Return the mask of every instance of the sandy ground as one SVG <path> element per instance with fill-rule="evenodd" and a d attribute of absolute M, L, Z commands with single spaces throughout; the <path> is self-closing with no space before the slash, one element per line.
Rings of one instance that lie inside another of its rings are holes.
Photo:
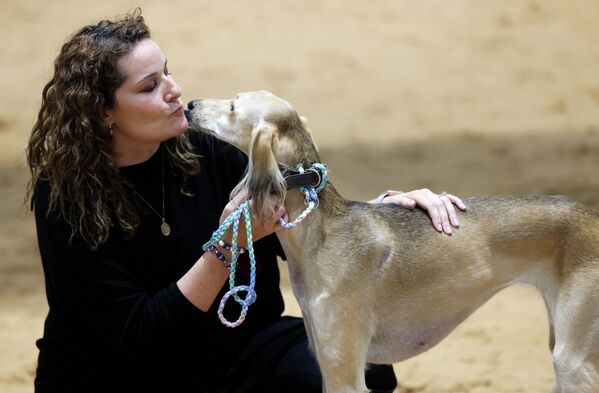
<path fill-rule="evenodd" d="M 39 106 L 41 89 L 51 73 L 51 63 L 65 38 L 83 24 L 122 13 L 140 4 L 157 40 L 169 59 L 169 67 L 185 91 L 185 99 L 210 96 L 229 97 L 239 91 L 268 89 L 292 102 L 301 114 L 307 116 L 337 189 L 348 198 L 369 199 L 386 188 L 446 190 L 459 195 L 552 193 L 568 195 L 599 209 L 599 21 L 599 3 L 593 0 L 496 1 L 486 0 L 354 0 L 217 2 L 205 0 L 142 1 L 2 0 L 0 7 L 0 188 L 0 391 L 8 393 L 31 392 L 36 360 L 35 341 L 41 334 L 46 305 L 32 217 L 22 205 L 27 175 L 22 152 Z M 396 366 L 402 392 L 478 393 L 549 392 L 554 380 L 547 342 L 548 332 L 542 299 L 531 288 L 513 286 L 493 298 L 434 350 Z M 282 283 L 288 300 L 288 313 L 299 314 L 285 278 Z"/>

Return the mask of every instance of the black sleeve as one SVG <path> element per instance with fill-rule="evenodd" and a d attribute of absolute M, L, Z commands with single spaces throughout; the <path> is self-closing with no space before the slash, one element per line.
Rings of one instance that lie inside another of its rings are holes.
<path fill-rule="evenodd" d="M 141 283 L 139 275 L 134 266 L 144 261 L 134 261 L 135 256 L 125 254 L 110 243 L 96 251 L 92 251 L 75 238 L 70 244 L 70 228 L 64 220 L 54 214 L 46 218 L 49 196 L 49 185 L 43 181 L 36 188 L 34 204 L 39 246 L 46 279 L 47 294 L 51 309 L 81 318 L 77 325 L 90 330 L 90 337 L 98 337 L 137 364 L 153 365 L 168 362 L 186 351 L 192 339 L 196 341 L 194 346 L 208 350 L 218 347 L 218 335 L 212 331 L 213 324 L 209 322 L 209 316 L 197 308 L 186 299 L 174 283 L 154 293 L 148 293 Z"/>

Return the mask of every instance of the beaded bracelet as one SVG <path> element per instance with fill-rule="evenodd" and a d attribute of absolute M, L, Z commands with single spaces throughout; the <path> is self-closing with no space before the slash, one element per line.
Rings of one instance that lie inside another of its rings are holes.
<path fill-rule="evenodd" d="M 212 245 L 208 246 L 207 251 L 209 251 L 213 253 L 224 265 L 227 269 L 230 269 L 231 265 L 227 260 L 225 256 L 218 250 L 214 244 L 210 244 Z"/>
<path fill-rule="evenodd" d="M 232 251 L 232 245 L 231 245 L 227 243 L 223 240 L 220 240 L 217 242 L 218 246 L 222 247 L 229 251 Z M 239 254 L 244 254 L 246 251 L 247 250 L 241 247 L 238 247 L 238 250 Z"/>

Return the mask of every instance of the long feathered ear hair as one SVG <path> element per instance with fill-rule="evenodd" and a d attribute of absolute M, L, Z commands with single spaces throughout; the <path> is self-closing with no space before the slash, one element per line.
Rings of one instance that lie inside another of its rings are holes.
<path fill-rule="evenodd" d="M 252 210 L 255 216 L 264 223 L 274 219 L 275 205 L 282 204 L 286 194 L 286 184 L 278 165 L 274 152 L 278 142 L 278 137 L 276 133 L 276 127 L 272 124 L 261 122 L 252 132 L 252 139 L 249 152 L 249 163 L 247 172 L 245 176 L 235 188 L 232 193 L 233 196 L 241 192 L 247 192 L 247 196 L 252 200 Z"/>

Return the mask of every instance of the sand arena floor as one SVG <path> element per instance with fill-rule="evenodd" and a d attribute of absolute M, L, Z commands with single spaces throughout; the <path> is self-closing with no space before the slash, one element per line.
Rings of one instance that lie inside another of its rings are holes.
<path fill-rule="evenodd" d="M 51 75 L 51 64 L 65 38 L 80 26 L 141 6 L 154 36 L 169 59 L 169 67 L 184 90 L 184 98 L 229 97 L 240 91 L 267 89 L 290 101 L 309 121 L 337 189 L 351 199 L 370 199 L 386 188 L 446 190 L 464 197 L 473 195 L 546 193 L 567 195 L 599 209 L 599 2 L 591 1 L 384 0 L 369 2 L 352 0 L 215 2 L 206 0 L 141 1 L 3 0 L 0 6 L 0 88 L 0 298 L 0 391 L 10 393 L 31 392 L 36 362 L 35 339 L 41 335 L 46 309 L 42 275 L 31 214 L 22 205 L 27 175 L 23 151 L 39 106 L 42 87 Z M 401 393 L 540 393 L 549 391 L 554 380 L 547 340 L 548 332 L 543 302 L 533 289 L 515 286 L 498 294 L 433 350 L 396 366 Z M 284 278 L 283 283 L 290 315 L 300 313 Z"/>

